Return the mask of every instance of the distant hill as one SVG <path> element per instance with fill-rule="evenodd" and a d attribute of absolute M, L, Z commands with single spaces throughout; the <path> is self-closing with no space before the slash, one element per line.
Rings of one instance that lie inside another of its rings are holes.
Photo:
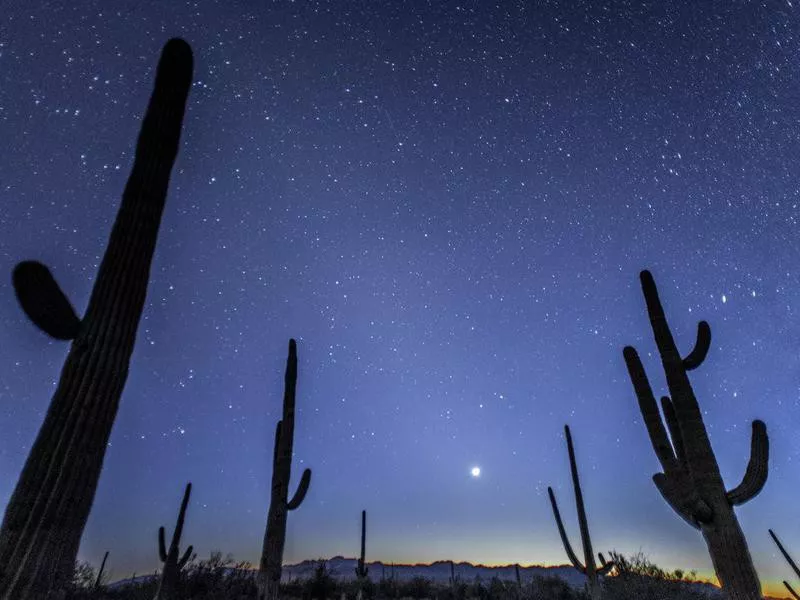
<path fill-rule="evenodd" d="M 398 564 L 390 564 L 377 561 L 366 563 L 369 568 L 368 577 L 376 583 L 393 572 L 396 580 L 405 581 L 418 577 L 423 577 L 441 584 L 448 584 L 450 576 L 450 563 L 446 561 L 438 561 L 431 564 L 416 564 L 412 565 Z M 282 581 L 286 582 L 296 579 L 306 579 L 311 578 L 320 561 L 324 560 L 329 571 L 336 578 L 342 580 L 354 579 L 357 559 L 337 556 L 330 559 L 306 560 L 294 565 L 283 565 Z M 502 580 L 516 581 L 514 565 L 496 566 L 474 565 L 467 562 L 455 563 L 455 575 L 466 583 L 473 583 L 477 577 L 488 583 L 495 575 Z M 560 578 L 573 588 L 581 589 L 585 582 L 585 576 L 577 572 L 572 566 L 563 565 L 550 567 L 536 566 L 520 567 L 520 574 L 523 582 L 536 576 Z M 722 599 L 721 590 L 710 583 L 696 582 L 686 583 L 686 585 L 704 593 L 711 599 Z M 150 574 L 137 577 L 133 581 L 129 578 L 112 583 L 108 587 L 112 589 L 122 588 L 133 582 L 145 582 L 156 576 Z M 780 600 L 776 598 L 765 597 L 765 600 Z M 235 571 L 229 567 L 226 571 Z M 257 574 L 254 569 L 251 574 Z"/>

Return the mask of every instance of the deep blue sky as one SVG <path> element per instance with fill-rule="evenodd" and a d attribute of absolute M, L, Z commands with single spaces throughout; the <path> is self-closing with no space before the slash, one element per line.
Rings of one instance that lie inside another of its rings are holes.
<path fill-rule="evenodd" d="M 795 499 L 800 476 L 800 344 L 799 297 L 800 16 L 792 2 L 355 2 L 172 2 L 104 0 L 80 2 L 11 2 L 0 25 L 0 203 L 0 318 L 0 507 L 6 503 L 47 408 L 68 347 L 41 334 L 19 310 L 10 283 L 13 264 L 28 257 L 46 261 L 80 312 L 84 307 L 120 201 L 160 49 L 170 36 L 183 36 L 195 51 L 195 80 L 157 248 L 145 312 L 91 517 L 84 534 L 81 557 L 98 563 L 107 549 L 116 576 L 157 567 L 156 528 L 172 527 L 186 481 L 195 485 L 184 537 L 203 557 L 216 548 L 257 564 L 265 525 L 275 422 L 279 418 L 287 340 L 297 337 L 300 363 L 294 469 L 311 466 L 314 478 L 305 504 L 290 516 L 286 561 L 357 552 L 360 509 L 369 514 L 368 558 L 389 561 L 458 560 L 555 564 L 566 562 L 547 499 L 547 485 L 555 488 L 575 544 L 579 543 L 562 425 L 572 428 L 596 548 L 645 553 L 659 565 L 711 571 L 704 543 L 663 501 L 650 479 L 658 468 L 622 358 L 624 344 L 638 347 L 654 386 L 665 385 L 637 278 L 642 267 L 652 269 L 678 342 L 688 352 L 698 319 L 709 320 L 714 338 L 708 360 L 691 376 L 728 487 L 737 485 L 747 463 L 751 419 L 765 419 L 771 442 L 770 478 L 762 494 L 737 511 L 763 581 L 777 581 L 791 574 L 766 533 L 770 526 L 800 555 L 800 520 Z"/>

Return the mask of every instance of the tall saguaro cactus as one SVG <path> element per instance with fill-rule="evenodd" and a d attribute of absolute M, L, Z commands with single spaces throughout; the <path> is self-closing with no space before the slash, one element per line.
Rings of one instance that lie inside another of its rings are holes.
<path fill-rule="evenodd" d="M 360 581 L 368 576 L 368 568 L 365 562 L 365 552 L 366 530 L 366 511 L 362 509 L 361 537 L 360 556 L 355 570 L 355 574 Z"/>
<path fill-rule="evenodd" d="M 85 314 L 81 320 L 45 265 L 34 261 L 21 262 L 14 270 L 13 281 L 20 304 L 27 315 L 44 332 L 59 340 L 73 340 L 47 413 L 8 504 L 0 531 L 0 600 L 22 600 L 60 597 L 72 574 L 81 536 L 92 506 L 108 442 L 127 375 L 148 284 L 150 267 L 167 192 L 170 174 L 177 155 L 184 112 L 192 78 L 193 60 L 189 44 L 174 38 L 165 45 L 156 71 L 155 86 L 139 134 L 134 163 Z"/>
<path fill-rule="evenodd" d="M 191 492 L 192 484 L 188 483 L 185 490 L 178 517 L 168 551 L 165 544 L 165 530 L 163 526 L 159 528 L 158 538 L 160 559 L 164 564 L 158 590 L 154 600 L 177 600 L 182 597 L 180 589 L 180 573 L 189 560 L 192 554 L 193 546 L 188 546 L 183 556 L 179 559 L 179 546 L 185 520 L 185 516 Z"/>
<path fill-rule="evenodd" d="M 590 595 L 593 600 L 600 600 L 602 593 L 599 576 L 607 573 L 614 566 L 613 562 L 605 562 L 602 555 L 598 555 L 600 560 L 599 566 L 595 563 L 589 530 L 577 468 L 573 445 L 569 427 L 565 425 L 565 432 L 577 509 L 580 532 L 584 555 L 585 565 L 581 563 L 573 550 L 566 533 L 552 488 L 548 486 L 548 492 L 557 526 L 566 552 L 573 566 L 580 572 L 586 576 Z"/>
<path fill-rule="evenodd" d="M 653 475 L 653 481 L 663 497 L 676 513 L 702 534 L 706 542 L 717 577 L 730 600 L 758 600 L 762 599 L 760 583 L 750 555 L 746 540 L 732 507 L 745 503 L 759 493 L 767 480 L 769 447 L 765 423 L 759 420 L 753 421 L 750 457 L 743 480 L 736 488 L 727 492 L 687 373 L 700 366 L 706 357 L 711 341 L 710 326 L 704 321 L 699 322 L 695 347 L 685 358 L 680 355 L 667 322 L 652 275 L 647 271 L 641 271 L 640 278 L 651 324 L 671 396 L 661 398 L 666 429 L 642 363 L 635 349 L 629 346 L 624 348 L 624 357 L 650 439 L 664 472 Z"/>
<path fill-rule="evenodd" d="M 289 343 L 289 350 L 285 375 L 285 385 L 283 405 L 283 418 L 277 424 L 275 436 L 271 496 L 259 570 L 259 600 L 277 600 L 282 568 L 282 560 L 285 543 L 287 516 L 289 511 L 297 509 L 304 500 L 310 484 L 311 470 L 306 467 L 294 496 L 289 501 L 288 496 L 293 448 L 295 402 L 297 373 L 296 341 L 292 338 Z"/>

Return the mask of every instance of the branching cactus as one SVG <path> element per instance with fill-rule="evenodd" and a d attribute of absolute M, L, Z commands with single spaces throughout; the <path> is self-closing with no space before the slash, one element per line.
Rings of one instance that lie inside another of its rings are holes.
<path fill-rule="evenodd" d="M 44 420 L 5 511 L 0 534 L 0 600 L 60 598 L 71 577 L 82 534 L 95 496 L 108 442 L 127 375 L 148 284 L 149 274 L 171 171 L 177 155 L 184 112 L 192 78 L 193 60 L 189 44 L 174 38 L 165 45 L 156 71 L 155 86 L 139 134 L 134 163 L 85 314 L 81 320 L 45 265 L 34 261 L 21 262 L 14 270 L 13 285 L 22 308 L 35 325 L 55 339 L 72 341 L 58 384 Z"/>
<path fill-rule="evenodd" d="M 769 533 L 782 554 L 798 577 L 800 577 L 800 569 L 784 547 L 774 532 L 770 528 Z M 800 596 L 787 581 L 783 581 L 784 585 L 795 600 L 800 600 Z"/>
<path fill-rule="evenodd" d="M 574 450 L 569 427 L 565 425 L 565 432 L 577 509 L 579 525 L 584 555 L 584 564 L 581 563 L 573 550 L 566 533 L 552 488 L 548 486 L 548 492 L 557 526 L 566 552 L 574 568 L 586 576 L 591 600 L 599 600 L 603 594 L 599 576 L 606 574 L 613 567 L 613 563 L 606 563 L 599 554 L 600 562 L 599 566 L 595 563 L 582 494 L 578 474 Z"/>
<path fill-rule="evenodd" d="M 180 590 L 180 579 L 181 571 L 191 558 L 193 546 L 189 546 L 181 558 L 179 558 L 179 546 L 185 519 L 185 515 L 191 491 L 191 483 L 187 483 L 179 514 L 168 551 L 165 545 L 165 531 L 163 526 L 159 528 L 158 538 L 160 559 L 164 564 L 159 586 L 155 600 L 177 600 L 182 597 Z"/>
<path fill-rule="evenodd" d="M 368 574 L 368 568 L 365 562 L 365 552 L 366 530 L 366 511 L 362 509 L 361 539 L 361 547 L 360 558 L 358 559 L 358 563 L 355 569 L 355 574 L 359 580 L 366 578 Z"/>
<path fill-rule="evenodd" d="M 653 277 L 648 271 L 642 271 L 640 277 L 650 321 L 665 373 L 671 397 L 662 397 L 663 421 L 646 373 L 636 350 L 629 346 L 624 349 L 624 358 L 638 399 L 640 410 L 652 444 L 664 472 L 653 475 L 653 481 L 663 497 L 676 513 L 702 534 L 706 542 L 717 577 L 730 600 L 758 600 L 762 599 L 760 582 L 752 561 L 746 540 L 732 507 L 745 503 L 759 493 L 767 480 L 769 447 L 765 423 L 759 420 L 753 421 L 750 457 L 742 482 L 731 491 L 726 490 L 687 372 L 702 365 L 710 347 L 711 333 L 709 325 L 704 321 L 699 322 L 695 347 L 685 359 L 680 355 L 666 320 Z"/>
<path fill-rule="evenodd" d="M 303 501 L 309 488 L 311 477 L 311 469 L 304 469 L 298 488 L 290 501 L 288 496 L 293 448 L 297 370 L 296 340 L 290 339 L 289 350 L 285 375 L 285 387 L 283 405 L 283 418 L 276 426 L 272 479 L 271 496 L 259 570 L 259 600 L 277 600 L 282 568 L 282 560 L 285 543 L 287 516 L 289 511 L 297 509 Z"/>

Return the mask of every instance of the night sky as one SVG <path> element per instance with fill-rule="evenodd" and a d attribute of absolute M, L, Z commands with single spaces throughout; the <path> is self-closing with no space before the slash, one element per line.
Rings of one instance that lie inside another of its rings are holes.
<path fill-rule="evenodd" d="M 800 435 L 800 171 L 800 14 L 789 0 L 676 2 L 462 2 L 150 1 L 11 2 L 0 20 L 0 274 L 0 506 L 5 507 L 47 409 L 69 347 L 36 330 L 15 302 L 10 271 L 23 258 L 46 262 L 80 313 L 84 310 L 119 205 L 161 47 L 173 35 L 187 39 L 195 53 L 195 79 L 156 250 L 143 320 L 79 558 L 98 564 L 107 549 L 114 579 L 157 568 L 157 527 L 173 527 L 186 481 L 194 485 L 183 539 L 205 559 L 213 549 L 257 564 L 266 522 L 275 423 L 279 419 L 288 339 L 298 339 L 299 369 L 293 490 L 304 466 L 314 474 L 306 502 L 289 517 L 285 562 L 358 553 L 360 510 L 368 510 L 367 560 L 566 564 L 546 492 L 553 485 L 574 544 L 580 546 L 563 426 L 571 425 L 595 549 L 645 553 L 660 566 L 713 573 L 704 542 L 663 500 L 650 479 L 659 470 L 621 354 L 627 343 L 638 348 L 657 394 L 667 391 L 638 279 L 640 269 L 651 269 L 682 353 L 691 350 L 698 320 L 709 320 L 714 340 L 707 361 L 691 377 L 726 485 L 737 486 L 748 461 L 752 419 L 766 421 L 771 445 L 769 480 L 761 494 L 737 511 L 766 592 L 792 574 L 766 532 L 773 527 L 796 558 L 800 555 Z"/>

